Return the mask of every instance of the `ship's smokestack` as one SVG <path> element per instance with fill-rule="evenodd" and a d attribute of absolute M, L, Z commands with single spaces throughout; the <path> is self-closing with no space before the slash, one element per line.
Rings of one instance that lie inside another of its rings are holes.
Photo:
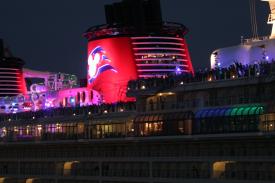
<path fill-rule="evenodd" d="M 26 92 L 25 81 L 23 77 L 23 73 L 22 68 L 24 64 L 24 61 L 19 58 L 15 57 L 13 57 L 9 49 L 4 44 L 4 43 L 3 39 L 0 39 L 0 97 L 5 97 L 9 96 L 9 97 L 27 93 Z"/>

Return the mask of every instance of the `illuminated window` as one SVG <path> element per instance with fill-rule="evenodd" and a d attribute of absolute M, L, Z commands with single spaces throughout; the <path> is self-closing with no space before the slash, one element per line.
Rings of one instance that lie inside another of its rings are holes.
<path fill-rule="evenodd" d="M 37 128 L 36 132 L 36 136 L 39 136 L 39 138 L 42 134 L 42 125 L 37 125 L 36 130 Z"/>
<path fill-rule="evenodd" d="M 6 127 L 4 127 L 0 129 L 0 133 L 1 137 L 5 137 L 7 135 L 7 131 Z"/>

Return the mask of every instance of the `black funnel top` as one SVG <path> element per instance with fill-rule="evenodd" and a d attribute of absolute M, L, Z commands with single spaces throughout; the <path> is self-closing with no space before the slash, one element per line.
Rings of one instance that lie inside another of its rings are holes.
<path fill-rule="evenodd" d="M 3 58 L 4 56 L 4 44 L 3 39 L 0 39 L 0 58 Z"/>
<path fill-rule="evenodd" d="M 119 2 L 108 5 L 105 5 L 105 10 L 106 22 L 111 25 L 116 24 L 124 26 L 133 27 L 137 30 L 144 31 L 152 31 L 160 29 L 162 25 L 162 18 L 160 5 L 160 1 L 158 0 L 124 0 L 121 2 Z"/>
<path fill-rule="evenodd" d="M 0 65 L 5 66 L 5 67 L 8 66 L 12 66 L 21 67 L 25 64 L 23 60 L 19 58 L 13 56 L 11 52 L 5 45 L 3 39 L 0 38 Z"/>

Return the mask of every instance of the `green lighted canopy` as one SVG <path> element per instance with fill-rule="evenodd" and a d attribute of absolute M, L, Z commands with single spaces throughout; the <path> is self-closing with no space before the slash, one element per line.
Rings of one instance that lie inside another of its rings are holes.
<path fill-rule="evenodd" d="M 240 106 L 224 107 L 220 108 L 204 109 L 197 111 L 195 115 L 195 118 L 205 118 L 216 117 L 235 116 L 254 115 L 259 115 L 263 113 L 264 111 L 264 107 L 260 105 L 248 105 L 246 106 Z"/>

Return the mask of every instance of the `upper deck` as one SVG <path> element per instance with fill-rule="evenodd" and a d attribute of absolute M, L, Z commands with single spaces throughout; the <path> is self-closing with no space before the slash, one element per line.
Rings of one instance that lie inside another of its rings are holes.
<path fill-rule="evenodd" d="M 28 141 L 79 140 L 84 139 L 89 140 L 107 138 L 149 137 L 156 136 L 162 137 L 175 136 L 218 134 L 221 136 L 231 134 L 269 132 L 275 131 L 274 97 L 275 87 L 275 63 L 263 63 L 260 65 L 246 66 L 246 67 L 239 65 L 228 68 L 206 71 L 199 71 L 194 77 L 190 75 L 177 75 L 164 78 L 159 78 L 141 79 L 129 82 L 128 89 L 128 95 L 137 97 L 137 101 L 133 102 L 110 104 L 105 104 L 98 106 L 74 107 L 60 108 L 13 114 L 1 114 L 0 132 L 1 140 L 5 142 L 24 141 Z"/>

